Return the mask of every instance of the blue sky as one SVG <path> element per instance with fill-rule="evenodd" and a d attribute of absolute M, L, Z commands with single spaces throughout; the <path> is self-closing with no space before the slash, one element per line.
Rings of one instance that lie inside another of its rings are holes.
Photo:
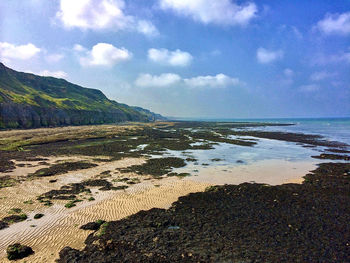
<path fill-rule="evenodd" d="M 350 117 L 350 0 L 275 1 L 271 0 L 247 1 L 221 0 L 60 0 L 1 0 L 0 5 L 0 61 L 17 70 L 48 76 L 61 77 L 83 86 L 102 90 L 107 96 L 120 102 L 144 107 L 167 116 L 221 118 L 321 117 Z"/>

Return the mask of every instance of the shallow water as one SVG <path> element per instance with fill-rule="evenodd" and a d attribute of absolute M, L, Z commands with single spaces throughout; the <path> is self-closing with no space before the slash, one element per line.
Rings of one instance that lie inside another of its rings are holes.
<path fill-rule="evenodd" d="M 164 156 L 173 156 L 183 158 L 194 158 L 199 161 L 187 163 L 186 167 L 175 169 L 174 171 L 180 173 L 189 173 L 193 176 L 188 179 L 198 181 L 219 184 L 234 184 L 246 182 L 255 182 L 271 184 L 277 184 L 298 181 L 307 173 L 315 168 L 319 161 L 310 157 L 313 155 L 319 155 L 321 148 L 305 148 L 294 143 L 265 139 L 259 139 L 256 145 L 252 147 L 233 145 L 225 143 L 214 145 L 214 149 L 208 150 L 172 151 L 167 151 Z"/>
<path fill-rule="evenodd" d="M 337 141 L 344 142 L 350 145 L 350 117 L 346 118 L 293 118 L 261 119 L 198 119 L 189 119 L 195 121 L 203 121 L 218 122 L 222 121 L 227 122 L 252 122 L 265 123 L 267 122 L 279 124 L 295 124 L 291 126 L 273 126 L 259 127 L 253 128 L 257 130 L 276 131 L 281 131 L 301 133 L 316 134 L 321 135 L 328 139 Z"/>
<path fill-rule="evenodd" d="M 320 160 L 311 158 L 311 156 L 320 154 L 326 147 L 322 147 L 306 148 L 296 143 L 265 139 L 257 139 L 257 145 L 252 147 L 240 146 L 223 143 L 214 146 L 215 148 L 211 150 L 192 150 L 185 153 L 174 151 L 168 151 L 166 155 L 184 158 L 190 157 L 198 159 L 197 163 L 191 162 L 185 167 L 174 170 L 179 173 L 189 173 L 194 176 L 188 178 L 192 180 L 207 182 L 218 184 L 234 184 L 246 182 L 255 182 L 271 184 L 279 184 L 291 182 L 301 182 L 304 175 L 316 168 L 317 163 L 326 162 L 333 162 L 330 160 Z M 338 141 L 346 143 L 350 145 L 350 118 L 337 118 L 333 119 L 271 119 L 221 120 L 217 119 L 209 120 L 196 120 L 201 121 L 235 121 L 256 122 L 289 123 L 296 124 L 291 126 L 273 126 L 249 128 L 249 129 L 269 131 L 276 131 L 322 135 L 325 139 Z M 246 136 L 238 136 L 239 138 L 254 139 L 258 138 Z M 215 161 L 212 159 L 220 159 L 220 161 Z M 232 136 L 233 139 L 238 137 Z"/>

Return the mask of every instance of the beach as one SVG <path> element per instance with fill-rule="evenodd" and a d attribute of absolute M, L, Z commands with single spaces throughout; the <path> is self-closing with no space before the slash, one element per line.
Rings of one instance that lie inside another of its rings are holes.
<path fill-rule="evenodd" d="M 8 262 L 5 251 L 7 246 L 17 242 L 31 247 L 35 253 L 19 262 L 54 262 L 64 247 L 81 250 L 85 247 L 84 242 L 93 231 L 79 229 L 82 225 L 99 220 L 114 221 L 129 217 L 141 211 L 156 208 L 167 209 L 181 197 L 193 193 L 203 192 L 213 186 L 230 184 L 235 185 L 248 182 L 253 185 L 258 183 L 266 185 L 302 184 L 305 175 L 317 168 L 318 160 L 310 156 L 318 154 L 327 147 L 344 147 L 341 143 L 333 141 L 326 142 L 321 138 L 304 135 L 302 146 L 293 142 L 295 136 L 289 136 L 291 141 L 239 135 L 225 135 L 240 124 L 229 124 L 220 130 L 212 124 L 198 124 L 178 123 L 165 122 L 145 125 L 109 126 L 85 126 L 79 129 L 66 127 L 64 133 L 59 129 L 41 129 L 26 131 L 8 131 L 0 132 L 3 148 L 3 160 L 8 169 L 2 172 L 2 187 L 0 191 L 0 219 L 13 215 L 25 214 L 27 219 L 17 222 L 9 222 L 1 231 L 0 254 L 1 262 Z M 10 145 L 22 149 L 15 151 L 8 149 Z M 42 214 L 42 218 L 34 219 L 35 214 Z M 255 123 L 250 125 L 254 127 L 260 127 Z M 304 147 L 308 142 L 312 147 Z"/>

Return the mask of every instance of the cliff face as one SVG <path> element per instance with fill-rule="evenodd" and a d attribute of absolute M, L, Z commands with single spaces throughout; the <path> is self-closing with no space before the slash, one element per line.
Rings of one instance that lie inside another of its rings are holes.
<path fill-rule="evenodd" d="M 152 121 L 164 118 L 160 115 L 138 107 L 133 107 L 110 100 L 99 90 L 84 88 L 61 79 L 50 77 L 43 77 L 32 74 L 18 72 L 6 67 L 0 63 L 0 128 L 26 128 L 43 127 L 67 125 L 76 125 L 97 124 L 130 121 Z"/>

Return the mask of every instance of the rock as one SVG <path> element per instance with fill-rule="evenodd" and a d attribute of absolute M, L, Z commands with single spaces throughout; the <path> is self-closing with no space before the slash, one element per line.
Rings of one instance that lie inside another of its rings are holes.
<path fill-rule="evenodd" d="M 90 234 L 85 241 L 86 247 L 81 251 L 70 248 L 63 249 L 57 262 L 62 263 L 73 262 L 78 263 L 137 262 L 141 263 L 180 262 L 349 262 L 350 214 L 350 177 L 343 175 L 350 170 L 350 164 L 342 163 L 324 163 L 311 173 L 305 176 L 304 184 L 287 184 L 275 186 L 253 183 L 234 185 L 214 186 L 201 193 L 195 193 L 182 197 L 167 210 L 155 208 L 147 211 L 143 211 L 118 221 L 109 222 L 96 233 Z"/>
<path fill-rule="evenodd" d="M 93 230 L 95 231 L 99 229 L 102 224 L 106 222 L 107 221 L 101 220 L 99 220 L 95 222 L 90 222 L 86 224 L 81 226 L 80 229 L 87 230 Z"/>
<path fill-rule="evenodd" d="M 35 214 L 34 217 L 34 219 L 39 219 L 43 217 L 45 215 L 40 213 L 39 214 Z"/>
<path fill-rule="evenodd" d="M 10 245 L 8 246 L 6 251 L 7 253 L 7 258 L 10 260 L 15 260 L 24 258 L 32 254 L 34 254 L 34 252 L 31 247 L 23 245 L 20 244 L 20 243 L 16 243 L 12 245 Z"/>
<path fill-rule="evenodd" d="M 0 230 L 5 228 L 9 227 L 8 223 L 1 220 L 0 221 Z"/>

